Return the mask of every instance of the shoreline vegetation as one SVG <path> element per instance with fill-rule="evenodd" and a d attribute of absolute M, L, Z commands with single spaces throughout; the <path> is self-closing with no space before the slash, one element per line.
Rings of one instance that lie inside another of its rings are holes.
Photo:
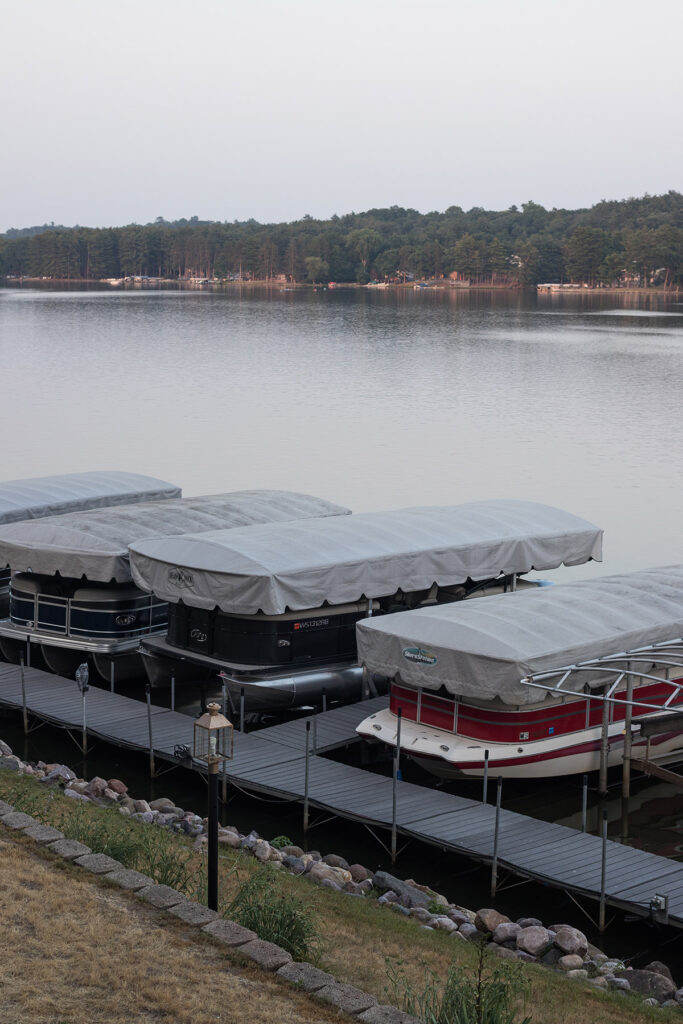
<path fill-rule="evenodd" d="M 683 194 L 671 190 L 663 195 L 601 202 L 586 210 L 547 209 L 532 201 L 500 211 L 452 206 L 443 212 L 422 213 L 396 206 L 318 220 L 308 216 L 290 223 L 200 221 L 197 217 L 172 221 L 159 217 L 150 224 L 100 228 L 49 224 L 7 231 L 0 236 L 0 279 L 12 281 L 43 280 L 74 283 L 177 282 L 201 286 L 211 284 L 266 285 L 279 288 L 360 286 L 383 287 L 521 288 L 552 284 L 592 289 L 680 290 L 683 283 Z"/>

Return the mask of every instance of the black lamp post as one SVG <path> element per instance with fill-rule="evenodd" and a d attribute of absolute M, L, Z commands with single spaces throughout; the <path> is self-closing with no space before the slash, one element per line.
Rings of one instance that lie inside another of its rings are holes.
<path fill-rule="evenodd" d="M 208 770 L 208 907 L 213 910 L 218 910 L 218 775 L 221 762 L 232 759 L 233 755 L 233 727 L 227 718 L 220 713 L 220 706 L 215 703 L 208 703 L 206 712 L 194 722 L 194 746 L 193 753 L 195 760 L 206 763 Z"/>

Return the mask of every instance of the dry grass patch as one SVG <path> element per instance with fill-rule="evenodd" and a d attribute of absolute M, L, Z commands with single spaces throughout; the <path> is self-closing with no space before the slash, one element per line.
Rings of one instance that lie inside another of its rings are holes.
<path fill-rule="evenodd" d="M 218 1022 L 304 1024 L 313 1020 L 336 1021 L 338 1016 L 310 998 L 257 969 L 237 969 L 228 962 L 220 949 L 201 935 L 156 912 L 129 896 L 72 869 L 60 870 L 57 864 L 34 854 L 25 843 L 0 842 L 0 923 L 2 930 L 2 959 L 0 963 L 1 1020 L 18 1024 L 157 1024 L 214 1024 Z"/>

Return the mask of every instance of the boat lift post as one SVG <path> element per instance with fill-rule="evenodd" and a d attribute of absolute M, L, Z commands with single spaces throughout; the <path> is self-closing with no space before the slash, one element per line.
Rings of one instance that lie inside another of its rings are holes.
<path fill-rule="evenodd" d="M 244 687 L 242 687 L 240 691 L 240 732 L 244 734 L 245 728 L 245 702 Z"/>
<path fill-rule="evenodd" d="M 494 838 L 491 881 L 491 897 L 495 899 L 497 886 L 498 862 L 498 850 L 499 828 L 502 791 L 502 776 L 498 776 L 497 781 L 496 803 L 495 816 Z"/>
<path fill-rule="evenodd" d="M 631 772 L 632 738 L 633 685 L 633 677 L 630 671 L 630 661 L 627 666 L 628 673 L 627 678 L 626 699 L 622 772 L 622 839 L 628 838 L 628 826 Z"/>
<path fill-rule="evenodd" d="M 24 661 L 23 652 L 20 656 L 20 669 L 21 681 L 22 703 L 22 708 L 23 726 L 25 735 L 28 735 L 28 717 L 26 700 L 25 683 Z"/>
<path fill-rule="evenodd" d="M 392 865 L 395 864 L 397 853 L 397 786 L 400 758 L 400 743 L 401 731 L 402 709 L 398 707 L 397 714 L 397 728 L 392 777 L 392 818 L 391 841 L 391 855 Z"/>
<path fill-rule="evenodd" d="M 309 823 L 309 751 L 310 729 L 310 720 L 306 720 L 305 743 L 305 761 L 304 784 L 304 810 L 303 827 L 304 835 L 307 834 Z"/>
<path fill-rule="evenodd" d="M 26 641 L 26 667 L 29 668 L 31 667 L 31 638 L 30 634 L 27 634 Z"/>
<path fill-rule="evenodd" d="M 171 674 L 171 711 L 174 712 L 175 710 L 175 674 L 173 671 Z M 223 714 L 225 717 L 225 699 L 223 696 Z M 225 683 L 223 683 L 223 692 L 225 692 Z"/>
<path fill-rule="evenodd" d="M 89 688 L 89 669 L 86 661 L 76 668 L 75 678 L 80 690 L 82 698 L 82 738 L 81 747 L 84 758 L 87 753 L 87 726 L 86 703 L 86 695 Z"/>
<path fill-rule="evenodd" d="M 488 785 L 489 763 L 489 750 L 486 748 L 484 756 L 484 767 L 483 786 L 482 801 L 485 805 L 487 803 Z"/>
<path fill-rule="evenodd" d="M 227 770 L 227 762 L 223 760 L 222 767 L 222 783 L 221 800 L 223 805 L 227 804 L 227 787 L 228 783 Z M 222 676 L 222 714 L 227 720 L 227 695 L 225 678 Z M 173 673 L 172 678 L 172 710 L 174 710 L 174 697 L 175 677 Z"/>
<path fill-rule="evenodd" d="M 113 656 L 110 665 L 110 692 L 113 693 L 115 692 L 115 664 Z"/>
<path fill-rule="evenodd" d="M 604 797 L 608 792 L 607 776 L 608 772 L 609 744 L 609 728 L 610 704 L 607 699 L 603 699 L 602 710 L 601 742 L 600 753 L 599 778 L 599 794 Z M 607 688 L 604 689 L 605 696 L 607 692 Z"/>

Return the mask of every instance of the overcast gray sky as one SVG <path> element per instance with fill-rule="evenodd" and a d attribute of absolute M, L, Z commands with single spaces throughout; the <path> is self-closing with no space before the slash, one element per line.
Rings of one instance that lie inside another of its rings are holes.
<path fill-rule="evenodd" d="M 196 215 L 203 219 L 281 221 L 399 204 L 424 211 L 477 206 L 500 209 L 532 199 L 546 206 L 570 207 L 683 187 L 683 134 L 680 129 L 682 9 L 678 0 L 650 4 L 628 0 L 432 0 L 420 3 L 397 0 L 151 0 L 0 0 L 2 35 L 0 74 L 3 95 L 0 206 L 0 230 L 52 221 L 65 224 L 110 225 Z"/>

